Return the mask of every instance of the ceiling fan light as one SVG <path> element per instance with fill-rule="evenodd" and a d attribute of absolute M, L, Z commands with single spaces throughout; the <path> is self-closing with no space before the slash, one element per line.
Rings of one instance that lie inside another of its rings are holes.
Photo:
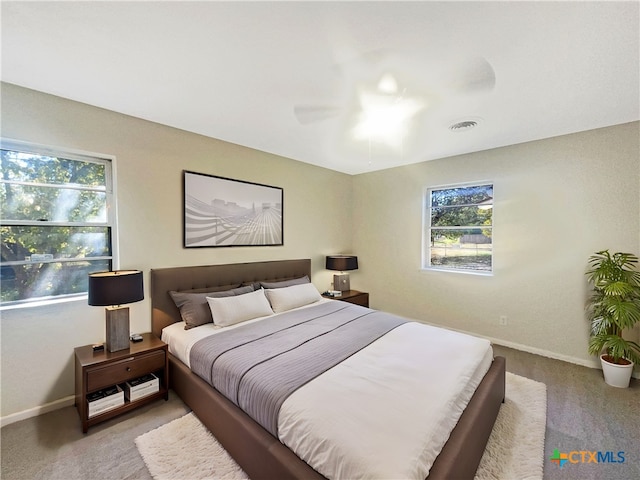
<path fill-rule="evenodd" d="M 395 148 L 401 148 L 404 139 L 409 132 L 411 119 L 423 108 L 423 104 L 419 100 L 406 98 L 389 100 L 389 98 L 363 93 L 360 97 L 362 110 L 358 116 L 356 124 L 353 129 L 353 138 L 358 141 L 369 141 L 374 140 Z"/>
<path fill-rule="evenodd" d="M 392 75 L 387 73 L 383 75 L 378 84 L 378 89 L 381 93 L 390 94 L 394 94 L 398 92 L 398 87 L 396 79 Z"/>
<path fill-rule="evenodd" d="M 401 130 L 407 117 L 401 109 L 390 106 L 388 107 L 370 108 L 360 116 L 360 119 L 356 127 L 356 134 L 362 139 L 367 139 L 371 137 L 378 137 L 391 134 L 395 135 Z"/>

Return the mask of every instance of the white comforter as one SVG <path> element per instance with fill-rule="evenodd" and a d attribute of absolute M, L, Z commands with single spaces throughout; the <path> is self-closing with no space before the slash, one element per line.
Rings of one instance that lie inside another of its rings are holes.
<path fill-rule="evenodd" d="M 278 429 L 280 441 L 324 476 L 337 479 L 380 478 L 424 479 L 475 390 L 490 366 L 493 356 L 490 343 L 486 340 L 418 323 L 408 323 L 397 328 L 296 391 L 285 401 L 280 411 Z M 199 339 L 221 330 L 211 324 L 184 331 L 184 323 L 176 323 L 164 329 L 162 337 L 171 352 L 188 365 L 191 346 Z"/>

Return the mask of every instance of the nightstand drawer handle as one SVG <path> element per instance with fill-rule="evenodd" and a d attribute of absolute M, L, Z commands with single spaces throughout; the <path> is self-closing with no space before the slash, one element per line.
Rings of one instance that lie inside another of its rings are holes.
<path fill-rule="evenodd" d="M 128 373 L 129 372 L 131 371 L 131 367 L 127 367 L 126 369 Z"/>

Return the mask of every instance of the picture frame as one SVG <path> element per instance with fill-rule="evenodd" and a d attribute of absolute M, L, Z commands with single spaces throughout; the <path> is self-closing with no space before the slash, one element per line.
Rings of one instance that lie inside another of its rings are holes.
<path fill-rule="evenodd" d="M 184 170 L 183 175 L 183 236 L 185 248 L 217 247 L 252 246 L 283 246 L 283 188 Z"/>

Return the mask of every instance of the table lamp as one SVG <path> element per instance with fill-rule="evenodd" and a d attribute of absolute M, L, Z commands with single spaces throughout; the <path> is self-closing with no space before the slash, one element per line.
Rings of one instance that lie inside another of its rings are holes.
<path fill-rule="evenodd" d="M 326 256 L 326 269 L 343 272 L 339 274 L 334 275 L 333 289 L 339 291 L 346 291 L 350 290 L 350 283 L 349 274 L 344 272 L 346 271 L 358 269 L 358 263 L 357 256 L 343 255 Z"/>
<path fill-rule="evenodd" d="M 120 270 L 116 271 L 93 272 L 89 274 L 88 304 L 94 306 L 106 306 L 106 346 L 110 353 L 129 348 L 129 307 L 122 307 L 122 305 L 144 300 L 143 281 L 143 275 L 141 271 L 135 270 Z"/>

